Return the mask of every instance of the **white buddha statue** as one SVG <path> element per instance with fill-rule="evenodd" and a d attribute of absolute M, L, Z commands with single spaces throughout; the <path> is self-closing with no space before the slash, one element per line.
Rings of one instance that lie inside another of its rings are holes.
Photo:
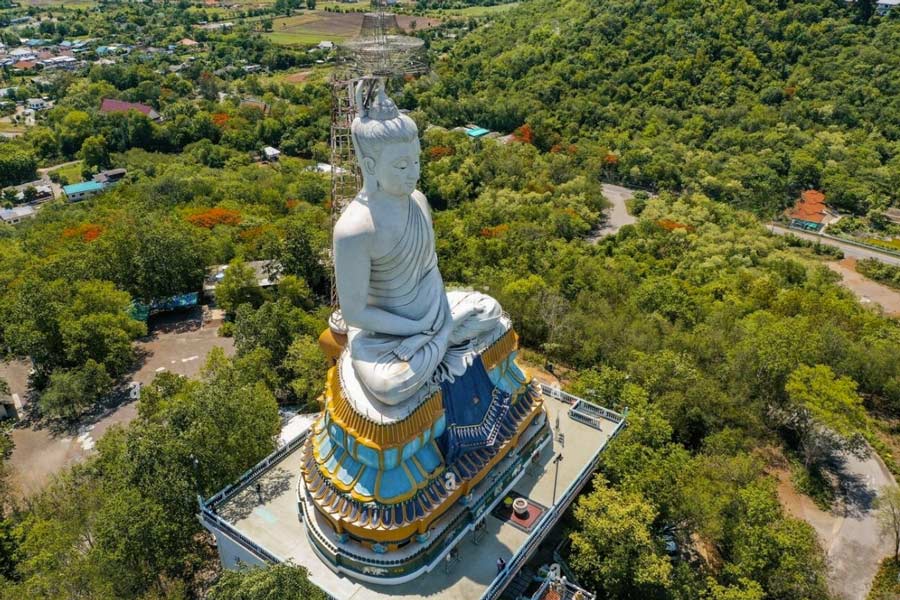
<path fill-rule="evenodd" d="M 334 228 L 334 253 L 337 289 L 342 317 L 347 326 L 352 373 L 363 389 L 380 402 L 398 406 L 434 379 L 449 350 L 471 347 L 470 341 L 497 331 L 502 314 L 498 302 L 486 295 L 473 292 L 452 292 L 447 294 L 438 268 L 430 209 L 424 194 L 415 189 L 420 175 L 420 148 L 416 123 L 398 110 L 379 83 L 372 101 L 351 124 L 352 137 L 365 185 L 341 215 Z M 443 369 L 444 374 L 460 375 L 459 364 Z M 358 106 L 364 106 L 358 91 Z"/>

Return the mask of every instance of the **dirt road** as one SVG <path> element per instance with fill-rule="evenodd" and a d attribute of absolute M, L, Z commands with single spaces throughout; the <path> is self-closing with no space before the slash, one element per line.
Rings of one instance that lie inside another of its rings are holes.
<path fill-rule="evenodd" d="M 625 225 L 634 224 L 637 220 L 634 216 L 630 215 L 626 207 L 626 201 L 634 195 L 635 190 L 612 184 L 602 184 L 603 196 L 610 201 L 611 206 L 606 215 L 606 221 L 588 236 L 588 241 L 594 243 L 603 238 L 616 233 Z"/>
<path fill-rule="evenodd" d="M 900 291 L 869 279 L 855 270 L 856 260 L 852 258 L 846 258 L 839 262 L 828 262 L 827 266 L 842 277 L 840 284 L 851 290 L 858 298 L 862 304 L 876 303 L 882 307 L 888 316 L 900 316 Z"/>

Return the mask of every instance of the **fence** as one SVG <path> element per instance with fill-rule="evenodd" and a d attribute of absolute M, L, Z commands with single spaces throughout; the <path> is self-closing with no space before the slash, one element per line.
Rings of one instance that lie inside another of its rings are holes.
<path fill-rule="evenodd" d="M 580 473 L 578 478 L 568 486 L 556 504 L 546 512 L 532 530 L 536 531 L 549 532 L 558 522 L 571 503 L 593 474 L 599 464 L 600 451 L 594 458 Z M 530 558 L 543 540 L 542 536 L 535 536 L 529 538 L 525 545 L 510 559 L 505 569 L 482 595 L 481 600 L 497 600 L 518 572 Z M 609 441 L 615 438 L 625 425 L 625 416 L 593 404 L 553 387 L 540 384 L 542 392 L 550 396 L 576 405 L 583 402 L 610 415 L 610 421 L 616 416 L 616 425 L 610 436 Z M 548 389 L 553 393 L 546 393 Z"/>

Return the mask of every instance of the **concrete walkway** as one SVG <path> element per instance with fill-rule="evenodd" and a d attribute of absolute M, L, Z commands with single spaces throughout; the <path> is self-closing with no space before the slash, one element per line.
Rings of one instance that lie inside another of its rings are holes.
<path fill-rule="evenodd" d="M 625 201 L 633 197 L 635 190 L 612 184 L 602 184 L 603 196 L 611 202 L 611 208 L 606 212 L 606 221 L 590 233 L 587 239 L 591 243 L 596 244 L 600 239 L 616 233 L 624 226 L 636 223 L 637 219 L 628 213 Z"/>
<path fill-rule="evenodd" d="M 869 279 L 856 270 L 856 259 L 846 258 L 838 262 L 828 262 L 827 266 L 833 271 L 841 276 L 841 285 L 852 291 L 863 305 L 872 303 L 880 305 L 888 316 L 900 317 L 900 291 Z"/>
<path fill-rule="evenodd" d="M 826 237 L 815 234 L 789 229 L 782 226 L 769 223 L 766 228 L 771 232 L 778 235 L 784 235 L 791 234 L 803 239 L 839 248 L 844 252 L 845 257 L 854 258 L 858 260 L 867 259 L 875 259 L 887 264 L 900 266 L 900 257 L 893 256 Z"/>

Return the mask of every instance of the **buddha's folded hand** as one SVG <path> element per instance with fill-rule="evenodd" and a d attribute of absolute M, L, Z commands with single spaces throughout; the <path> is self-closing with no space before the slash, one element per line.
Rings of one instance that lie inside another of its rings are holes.
<path fill-rule="evenodd" d="M 402 341 L 392 352 L 402 361 L 407 361 L 411 359 L 413 355 L 432 339 L 434 335 L 429 335 L 424 333 L 409 337 Z"/>

